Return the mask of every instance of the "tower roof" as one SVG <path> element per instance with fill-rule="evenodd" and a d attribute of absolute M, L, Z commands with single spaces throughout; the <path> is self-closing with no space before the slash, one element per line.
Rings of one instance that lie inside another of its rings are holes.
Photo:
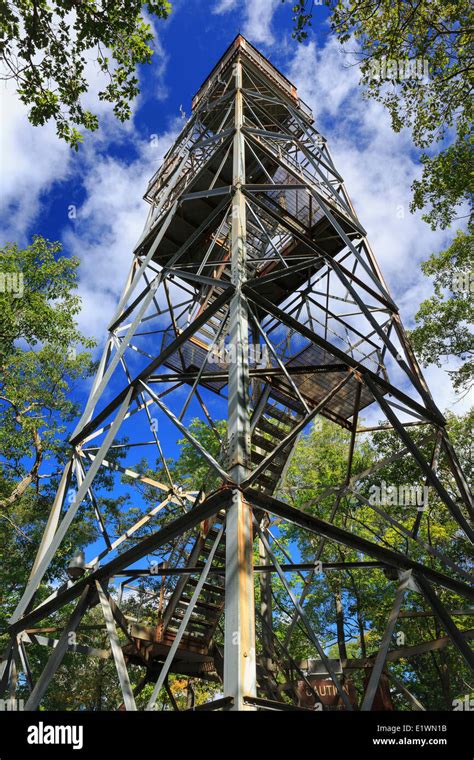
<path fill-rule="evenodd" d="M 296 86 L 289 80 L 255 47 L 242 35 L 238 34 L 221 57 L 192 99 L 192 105 L 193 111 L 206 93 L 233 62 L 239 54 L 250 66 L 256 68 L 277 87 L 281 94 L 292 101 L 294 106 L 300 109 L 308 120 L 313 121 L 311 109 L 298 96 Z"/>

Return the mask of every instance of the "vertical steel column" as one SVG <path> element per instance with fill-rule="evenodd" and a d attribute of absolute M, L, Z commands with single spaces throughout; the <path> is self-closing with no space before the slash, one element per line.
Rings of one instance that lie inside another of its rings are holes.
<path fill-rule="evenodd" d="M 246 279 L 246 215 L 245 200 L 241 188 L 245 181 L 245 155 L 244 138 L 241 130 L 243 122 L 242 79 L 241 62 L 238 58 L 235 67 L 235 131 L 233 147 L 233 177 L 234 193 L 232 203 L 232 281 L 236 289 L 230 305 L 229 341 L 235 352 L 235 360 L 229 367 L 228 433 L 229 451 L 229 472 L 235 483 L 240 484 L 247 477 L 250 458 L 249 374 L 248 355 L 248 313 L 246 299 L 241 289 Z M 253 533 L 251 508 L 245 501 L 240 490 L 235 489 L 226 520 L 226 581 L 225 604 L 224 689 L 225 696 L 234 698 L 232 710 L 244 710 L 253 709 L 243 701 L 244 696 L 256 696 L 255 613 L 253 566 Z"/>

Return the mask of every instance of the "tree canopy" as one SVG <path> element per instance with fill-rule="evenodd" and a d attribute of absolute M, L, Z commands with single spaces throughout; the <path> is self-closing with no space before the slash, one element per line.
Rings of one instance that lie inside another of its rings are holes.
<path fill-rule="evenodd" d="M 80 333 L 75 319 L 80 309 L 80 300 L 76 292 L 79 260 L 61 255 L 61 245 L 36 235 L 30 245 L 23 249 L 15 244 L 6 244 L 0 251 L 2 285 L 0 293 L 0 581 L 2 604 L 0 627 L 4 615 L 11 613 L 26 582 L 51 506 L 68 449 L 66 429 L 79 412 L 78 402 L 71 397 L 76 385 L 90 376 L 94 369 L 91 351 L 95 343 Z M 85 508 L 82 518 L 62 547 L 53 563 L 48 579 L 64 572 L 64 561 L 77 546 L 87 545 L 96 536 L 96 529 Z"/>
<path fill-rule="evenodd" d="M 469 392 L 472 388 L 474 377 L 474 336 L 472 332 L 472 325 L 474 321 L 474 309 L 472 296 L 474 288 L 473 255 L 473 231 L 465 232 L 459 231 L 449 247 L 437 254 L 432 254 L 428 260 L 421 265 L 424 274 L 433 278 L 434 294 L 421 303 L 415 317 L 415 328 L 410 334 L 411 341 L 419 357 L 425 365 L 432 364 L 439 366 L 450 357 L 454 357 L 458 362 L 458 368 L 449 371 L 455 389 L 460 392 Z"/>
<path fill-rule="evenodd" d="M 122 122 L 131 117 L 131 103 L 139 92 L 138 66 L 152 61 L 154 32 L 149 16 L 165 19 L 171 10 L 170 3 L 165 0 L 109 0 L 105 2 L 65 0 L 16 0 L 12 2 L 0 0 L 0 53 L 3 64 L 2 78 L 14 80 L 19 98 L 29 109 L 29 120 L 34 126 L 43 125 L 51 120 L 55 121 L 58 136 L 76 149 L 84 137 L 80 130 L 96 130 L 99 125 L 98 117 L 80 100 L 90 91 L 95 71 L 106 75 L 107 84 L 98 94 L 98 99 L 111 103 L 116 117 Z"/>
<path fill-rule="evenodd" d="M 389 111 L 393 129 L 398 132 L 405 127 L 411 128 L 414 145 L 421 149 L 422 177 L 413 182 L 412 210 L 425 209 L 425 219 L 433 227 L 447 227 L 459 216 L 462 203 L 472 204 L 472 142 L 474 67 L 472 48 L 474 25 L 474 11 L 469 0 L 357 0 L 324 0 L 329 12 L 330 29 L 342 44 L 351 43 L 348 58 L 359 63 L 365 96 L 381 102 Z M 300 41 L 307 39 L 309 27 L 313 24 L 314 1 L 302 0 L 293 6 L 294 22 L 293 36 Z"/>
<path fill-rule="evenodd" d="M 64 423 L 73 420 L 78 412 L 78 406 L 70 399 L 70 391 L 76 381 L 83 379 L 93 371 L 90 349 L 95 345 L 93 341 L 84 337 L 78 329 L 75 318 L 80 308 L 80 298 L 76 295 L 78 259 L 57 255 L 61 250 L 60 243 L 52 243 L 39 236 L 35 236 L 31 245 L 21 250 L 16 244 L 7 244 L 0 250 L 3 284 L 0 295 L 0 437 L 2 454 L 8 460 L 2 463 L 3 472 L 12 486 L 10 493 L 0 500 L 0 507 L 11 506 L 30 484 L 38 485 L 43 464 L 50 456 L 58 456 L 63 447 Z"/>

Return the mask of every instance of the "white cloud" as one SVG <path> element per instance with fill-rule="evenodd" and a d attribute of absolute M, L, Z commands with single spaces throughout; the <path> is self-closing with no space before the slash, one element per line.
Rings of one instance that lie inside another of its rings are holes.
<path fill-rule="evenodd" d="M 26 235 L 29 227 L 41 212 L 41 199 L 52 187 L 55 182 L 66 178 L 70 170 L 71 149 L 64 143 L 59 141 L 55 132 L 55 127 L 51 122 L 40 128 L 32 127 L 27 119 L 28 110 L 18 99 L 11 82 L 1 84 L 0 99 L 0 108 L 3 116 L 0 122 L 0 162 L 2 168 L 0 186 L 0 203 L 1 215 L 0 230 L 1 242 L 14 241 L 23 244 L 27 242 Z"/>
<path fill-rule="evenodd" d="M 256 43 L 271 44 L 274 39 L 271 27 L 273 16 L 277 9 L 281 4 L 280 0 L 248 0 L 246 4 L 246 21 L 244 29 L 244 33 L 251 41 Z"/>
<path fill-rule="evenodd" d="M 281 0 L 245 0 L 243 3 L 238 0 L 220 0 L 213 9 L 214 14 L 224 14 L 240 8 L 243 16 L 242 34 L 255 44 L 271 45 L 274 41 L 274 36 L 271 28 L 273 17 L 279 7 L 281 7 Z"/>
<path fill-rule="evenodd" d="M 239 0 L 220 0 L 213 10 L 214 14 L 222 14 L 235 9 L 238 6 Z"/>
<path fill-rule="evenodd" d="M 132 119 L 122 124 L 114 117 L 111 104 L 98 99 L 98 93 L 106 84 L 106 75 L 98 71 L 91 58 L 85 69 L 90 88 L 83 98 L 83 105 L 99 115 L 100 127 L 96 133 L 86 133 L 84 143 L 77 154 L 56 136 L 55 124 L 51 122 L 42 127 L 32 127 L 27 118 L 27 108 L 19 101 L 12 82 L 3 85 L 0 92 L 2 113 L 0 140 L 1 182 L 1 203 L 0 242 L 14 241 L 22 245 L 28 244 L 31 231 L 42 233 L 43 228 L 41 215 L 47 207 L 48 195 L 55 185 L 61 188 L 61 182 L 74 180 L 74 186 L 64 184 L 64 225 L 61 230 L 62 219 L 55 219 L 65 254 L 78 256 L 81 263 L 79 292 L 83 300 L 83 307 L 78 319 L 82 331 L 101 340 L 108 320 L 113 312 L 132 259 L 132 251 L 142 229 L 149 208 L 142 197 L 148 181 L 157 168 L 182 125 L 178 120 L 172 123 L 168 131 L 147 141 L 140 138 Z M 159 39 L 155 37 L 155 56 L 151 91 L 154 97 L 160 100 L 167 96 L 163 84 L 167 59 Z M 108 156 L 112 144 L 119 144 L 137 153 L 135 160 L 129 161 Z M 75 208 L 75 218 L 68 220 L 68 209 L 77 202 L 74 188 L 85 193 L 85 200 Z M 139 104 L 135 101 L 132 108 L 134 114 Z"/>
<path fill-rule="evenodd" d="M 81 170 L 79 158 L 64 141 L 57 138 L 55 122 L 50 121 L 41 127 L 33 127 L 28 120 L 28 108 L 20 102 L 13 81 L 7 81 L 0 84 L 0 107 L 2 115 L 0 122 L 0 160 L 2 168 L 0 184 L 0 207 L 1 211 L 0 234 L 1 241 L 14 240 L 21 244 L 26 244 L 28 231 L 36 221 L 41 228 L 42 202 L 55 183 L 69 179 L 73 171 L 77 175 Z M 142 93 L 132 102 L 132 119 L 123 123 L 119 122 L 113 114 L 113 105 L 105 100 L 99 100 L 98 95 L 109 83 L 108 75 L 98 69 L 93 50 L 85 54 L 87 61 L 84 73 L 90 88 L 81 98 L 82 105 L 98 116 L 100 127 L 94 134 L 84 130 L 85 144 L 80 148 L 82 155 L 87 147 L 93 145 L 95 150 L 108 147 L 113 140 L 122 141 L 127 136 L 133 138 L 134 130 L 133 117 L 143 98 Z M 155 33 L 153 64 L 151 68 L 153 85 L 151 89 L 154 98 L 161 101 L 166 98 L 167 92 L 164 80 L 168 60 L 158 35 L 155 20 L 145 14 Z"/>
<path fill-rule="evenodd" d="M 164 155 L 174 140 L 182 124 L 177 121 L 171 125 L 169 131 L 149 142 L 134 138 L 139 157 L 130 163 L 98 153 L 92 148 L 85 152 L 86 168 L 82 179 L 87 198 L 77 210 L 77 217 L 63 232 L 62 237 L 68 252 L 79 257 L 81 261 L 79 292 L 83 300 L 83 308 L 79 318 L 79 323 L 84 332 L 100 339 L 104 338 L 106 326 L 114 311 L 132 261 L 132 253 L 144 225 L 149 206 L 142 198 L 149 179 L 159 166 Z"/>
<path fill-rule="evenodd" d="M 152 144 L 138 137 L 132 120 L 123 126 L 113 118 L 109 104 L 97 102 L 96 94 L 103 85 L 102 77 L 91 73 L 90 104 L 101 118 L 101 127 L 80 151 L 80 164 L 66 145 L 56 138 L 54 124 L 35 129 L 27 121 L 25 109 L 10 88 L 2 85 L 2 112 L 8 116 L 1 124 L 2 204 L 5 208 L 0 229 L 4 239 L 16 239 L 22 244 L 33 223 L 41 220 L 42 202 L 55 183 L 74 176 L 86 192 L 85 201 L 77 208 L 77 220 L 66 223 L 63 236 L 66 251 L 80 256 L 81 294 L 85 305 L 79 319 L 83 331 L 101 339 L 130 265 L 132 249 L 141 231 L 147 211 L 142 195 L 148 181 L 182 125 L 176 122 Z M 430 284 L 420 271 L 419 262 L 446 245 L 450 238 L 449 232 L 433 232 L 417 215 L 411 215 L 408 209 L 411 196 L 410 184 L 419 173 L 408 129 L 396 134 L 392 131 L 387 113 L 380 104 L 362 99 L 357 67 L 350 67 L 338 43 L 331 37 L 323 48 L 318 49 L 313 42 L 284 48 L 286 56 L 290 55 L 286 73 L 297 86 L 299 94 L 313 109 L 317 126 L 328 139 L 337 168 L 345 179 L 348 190 L 407 325 L 411 323 L 420 301 L 430 293 Z M 243 17 L 243 33 L 256 43 L 272 44 L 271 22 L 280 0 L 246 0 L 241 6 Z M 428 373 L 434 395 L 440 406 L 453 404 L 455 398 L 444 369 L 432 368 Z M 153 96 L 164 97 L 163 83 L 167 60 L 166 54 L 158 42 Z M 136 159 L 129 161 L 107 155 L 112 141 L 124 144 L 127 140 L 136 150 Z M 224 14 L 238 7 L 236 0 L 221 0 L 213 12 Z M 65 206 L 75 201 L 65 199 Z"/>

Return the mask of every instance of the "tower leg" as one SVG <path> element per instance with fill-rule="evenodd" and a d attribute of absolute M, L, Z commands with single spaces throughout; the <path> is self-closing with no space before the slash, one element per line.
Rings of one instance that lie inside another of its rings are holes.
<path fill-rule="evenodd" d="M 249 372 L 248 355 L 248 321 L 247 304 L 242 289 L 246 276 L 246 208 L 241 186 L 245 181 L 245 158 L 244 139 L 241 130 L 243 117 L 241 64 L 238 59 L 235 67 L 236 89 L 235 111 L 234 162 L 233 169 L 235 190 L 232 203 L 232 281 L 236 288 L 230 307 L 230 344 L 235 352 L 235 360 L 229 367 L 228 437 L 229 447 L 229 471 L 235 483 L 240 484 L 246 477 L 250 460 Z M 224 694 L 233 698 L 233 710 L 253 709 L 243 703 L 243 696 L 256 696 L 255 609 L 253 567 L 253 544 L 252 511 L 239 489 L 235 489 L 226 519 L 226 577 L 225 610 L 224 685 Z"/>
<path fill-rule="evenodd" d="M 244 704 L 243 696 L 256 696 L 255 612 L 254 592 L 252 511 L 237 488 L 233 493 L 232 505 L 228 511 L 226 521 L 226 589 L 225 622 L 224 677 L 224 696 L 232 696 L 234 700 L 233 710 L 245 710 L 254 709 Z"/>

